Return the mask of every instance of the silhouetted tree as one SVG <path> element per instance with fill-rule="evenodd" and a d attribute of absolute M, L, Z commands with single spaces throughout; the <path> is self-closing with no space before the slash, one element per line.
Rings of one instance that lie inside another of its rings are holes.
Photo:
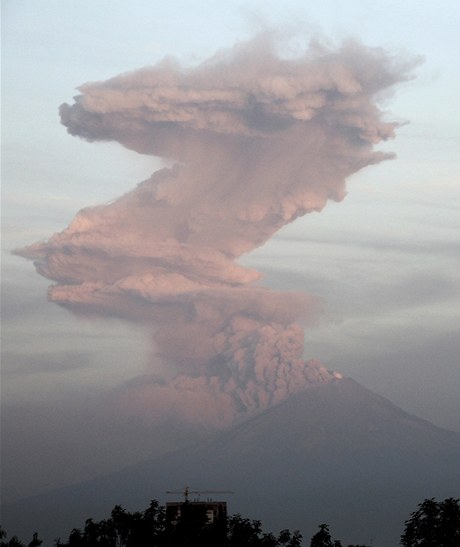
<path fill-rule="evenodd" d="M 302 536 L 298 530 L 296 530 L 292 533 L 287 529 L 281 531 L 278 537 L 278 545 L 281 547 L 301 547 L 302 541 Z"/>
<path fill-rule="evenodd" d="M 18 539 L 14 536 L 8 541 L 6 541 L 7 536 L 7 532 L 1 527 L 0 528 L 0 547 L 9 547 L 10 543 L 12 547 L 18 545 L 18 547 L 20 546 L 25 547 L 22 543 L 11 543 L 13 541 L 18 541 Z"/>
<path fill-rule="evenodd" d="M 319 525 L 319 531 L 311 538 L 310 547 L 341 547 L 341 542 L 337 540 L 333 540 L 330 534 L 328 525 L 323 523 Z"/>
<path fill-rule="evenodd" d="M 161 506 L 157 500 L 151 500 L 149 507 L 142 512 L 142 517 L 136 531 L 132 536 L 132 542 L 129 546 L 150 547 L 161 546 L 163 540 L 165 528 L 165 509 Z"/>
<path fill-rule="evenodd" d="M 1 547 L 25 547 L 24 543 L 21 542 L 17 537 L 18 536 L 12 536 L 8 542 L 2 542 L 1 545 L 0 543 Z"/>
<path fill-rule="evenodd" d="M 19 540 L 16 536 L 12 536 L 7 542 L 6 540 L 7 534 L 5 530 L 0 526 L 0 547 L 26 547 L 24 543 Z M 43 541 L 38 538 L 38 534 L 34 532 L 32 541 L 28 545 L 27 547 L 39 547 Z"/>
<path fill-rule="evenodd" d="M 262 531 L 260 521 L 243 518 L 240 514 L 236 514 L 228 519 L 227 539 L 228 545 L 230 547 L 238 546 L 245 547 L 256 545 L 260 538 Z"/>
<path fill-rule="evenodd" d="M 412 513 L 410 518 L 405 523 L 405 530 L 401 537 L 401 545 L 404 547 L 458 547 L 460 544 L 460 499 L 448 498 L 438 503 L 434 498 L 430 499 L 426 499 L 418 505 L 418 510 Z"/>
<path fill-rule="evenodd" d="M 38 547 L 44 542 L 38 538 L 38 534 L 35 532 L 33 535 L 32 541 L 29 543 L 27 547 Z"/>
<path fill-rule="evenodd" d="M 260 521 L 247 519 L 238 514 L 228 518 L 227 529 L 227 538 L 225 543 L 225 547 L 301 547 L 302 539 L 302 535 L 297 530 L 292 533 L 288 530 L 282 530 L 277 537 L 271 533 L 264 533 Z M 221 545 L 216 543 L 212 547 L 217 547 Z"/>
<path fill-rule="evenodd" d="M 114 507 L 108 519 L 96 522 L 92 519 L 86 520 L 83 530 L 73 529 L 66 544 L 57 540 L 55 547 L 164 547 L 165 543 L 165 519 L 164 510 L 156 500 L 152 500 L 148 508 L 142 512 L 131 513 L 118 505 Z"/>

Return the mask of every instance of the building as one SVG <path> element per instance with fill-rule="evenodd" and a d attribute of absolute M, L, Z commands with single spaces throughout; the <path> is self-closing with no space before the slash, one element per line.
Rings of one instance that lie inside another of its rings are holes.
<path fill-rule="evenodd" d="M 166 527 L 170 529 L 174 528 L 180 523 L 199 523 L 202 525 L 214 523 L 218 519 L 225 523 L 227 515 L 227 503 L 224 501 L 214 501 L 209 499 L 206 501 L 197 501 L 171 502 L 166 502 Z"/>

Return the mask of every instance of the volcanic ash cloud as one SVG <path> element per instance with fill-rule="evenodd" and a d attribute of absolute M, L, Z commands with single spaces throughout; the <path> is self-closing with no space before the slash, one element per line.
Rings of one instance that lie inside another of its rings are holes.
<path fill-rule="evenodd" d="M 351 42 L 334 51 L 315 44 L 298 59 L 279 58 L 270 39 L 260 37 L 188 70 L 171 60 L 101 82 L 83 84 L 73 104 L 60 107 L 61 120 L 71 134 L 90 140 L 114 140 L 140 153 L 160 156 L 174 162 L 111 204 L 81 210 L 66 230 L 19 252 L 35 260 L 38 272 L 57 283 L 50 288 L 49 299 L 77 312 L 117 316 L 151 325 L 157 354 L 170 367 L 172 379 L 143 381 L 127 390 L 153 413 L 187 413 L 191 420 L 227 423 L 241 412 L 266 407 L 315 382 L 328 380 L 333 376 L 319 362 L 303 360 L 303 329 L 297 324 L 315 321 L 320 306 L 316 298 L 303 294 L 274 292 L 257 284 L 260 274 L 238 264 L 235 259 L 266 242 L 278 229 L 309 212 L 321 210 L 329 199 L 340 201 L 345 195 L 345 178 L 363 168 L 392 156 L 373 150 L 374 144 L 394 136 L 396 123 L 385 121 L 377 103 L 395 84 L 408 78 L 410 63 L 398 63 L 382 51 Z"/>

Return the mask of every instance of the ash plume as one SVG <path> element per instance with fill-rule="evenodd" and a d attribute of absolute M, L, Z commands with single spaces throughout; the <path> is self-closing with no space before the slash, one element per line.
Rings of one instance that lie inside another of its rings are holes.
<path fill-rule="evenodd" d="M 410 78 L 411 62 L 398 62 L 383 51 L 348 42 L 335 50 L 314 43 L 300 58 L 288 59 L 278 56 L 273 42 L 266 34 L 216 56 L 194 68 L 184 68 L 172 59 L 101 82 L 85 83 L 71 105 L 63 104 L 60 109 L 61 119 L 70 134 L 89 140 L 114 140 L 139 153 L 159 156 L 174 162 L 173 167 L 160 170 L 114 202 L 80 211 L 66 230 L 17 252 L 35 261 L 38 272 L 57 283 L 49 289 L 49 299 L 78 313 L 117 316 L 151 326 L 155 345 L 155 359 L 161 358 L 171 371 L 170 377 L 162 380 L 152 377 L 128 388 L 125 395 L 153 415 L 178 414 L 184 418 L 219 425 L 228 423 L 241 413 L 267 407 L 314 383 L 335 377 L 318 360 L 304 361 L 303 325 L 316 322 L 322 306 L 317 298 L 305 294 L 276 292 L 259 285 L 260 273 L 237 264 L 236 259 L 266 242 L 279 229 L 304 214 L 322 209 L 329 200 L 341 201 L 345 196 L 345 178 L 363 168 L 393 156 L 372 149 L 377 142 L 393 137 L 397 123 L 386 121 L 377 104 L 397 83 Z"/>

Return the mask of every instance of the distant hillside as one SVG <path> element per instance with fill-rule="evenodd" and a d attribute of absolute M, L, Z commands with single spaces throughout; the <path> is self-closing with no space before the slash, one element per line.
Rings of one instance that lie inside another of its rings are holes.
<path fill-rule="evenodd" d="M 117 502 L 130 510 L 145 507 L 150 499 L 166 500 L 165 491 L 189 485 L 196 489 L 233 490 L 234 494 L 228 498 L 230 512 L 260 519 L 268 530 L 277 531 L 283 528 L 298 529 L 309 539 L 321 522 L 330 523 L 335 537 L 346 543 L 369 543 L 372 538 L 375 547 L 393 547 L 398 544 L 405 520 L 421 501 L 428 497 L 460 497 L 460 434 L 444 430 L 404 412 L 393 404 L 347 378 L 321 384 L 295 396 L 234 428 L 215 435 L 190 447 L 94 480 L 54 491 L 5 506 L 2 518 L 3 528 L 22 537 L 29 537 L 35 529 L 48 539 L 68 535 L 72 527 L 81 527 L 87 517 L 103 518 Z"/>

